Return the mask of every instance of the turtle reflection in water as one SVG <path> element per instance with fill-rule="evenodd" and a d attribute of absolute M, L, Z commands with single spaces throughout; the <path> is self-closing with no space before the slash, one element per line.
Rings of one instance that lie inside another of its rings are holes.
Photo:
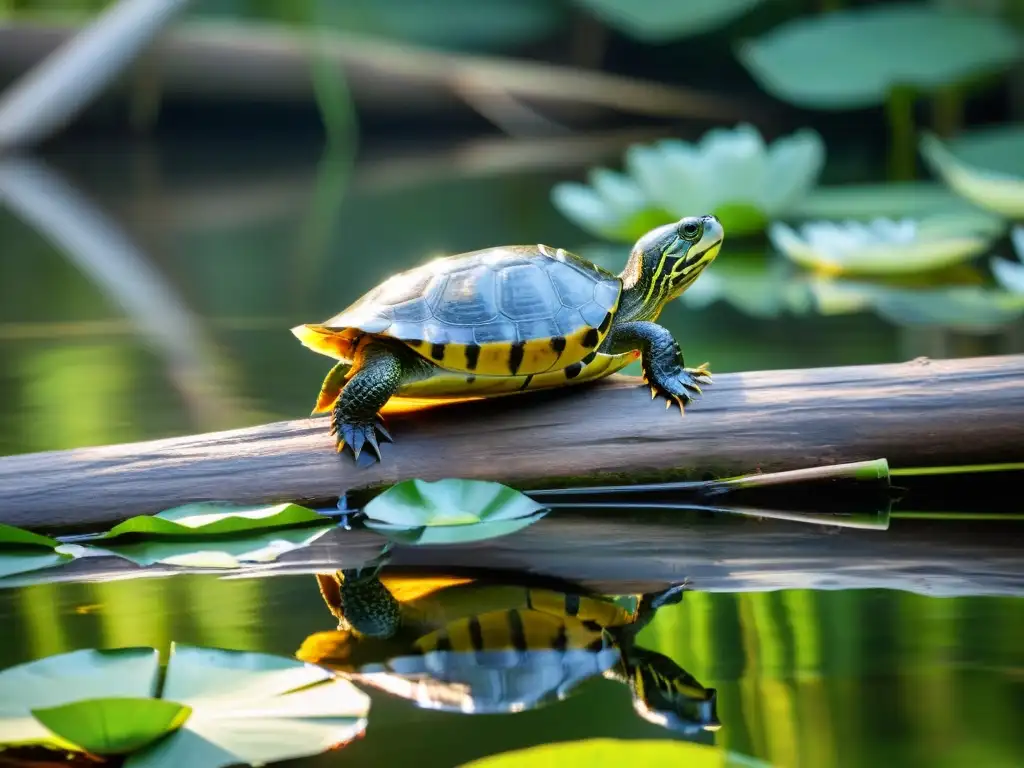
<path fill-rule="evenodd" d="M 298 659 L 339 669 L 355 680 L 410 700 L 420 707 L 466 713 L 501 713 L 522 711 L 566 698 L 577 685 L 599 675 L 630 687 L 635 710 L 648 721 L 687 735 L 718 728 L 715 690 L 705 688 L 667 656 L 635 645 L 635 638 L 662 606 L 680 602 L 685 588 L 681 585 L 658 592 L 615 599 L 597 594 L 576 594 L 529 587 L 443 582 L 441 589 L 400 602 L 392 591 L 401 592 L 401 582 L 389 580 L 390 588 L 379 577 L 379 567 L 317 574 L 321 595 L 338 621 L 338 630 L 310 635 L 297 653 Z"/>

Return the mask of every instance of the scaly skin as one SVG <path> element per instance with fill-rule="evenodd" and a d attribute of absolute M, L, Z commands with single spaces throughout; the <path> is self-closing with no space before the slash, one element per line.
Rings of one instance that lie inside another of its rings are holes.
<path fill-rule="evenodd" d="M 354 372 L 343 389 L 332 411 L 331 434 L 335 434 L 338 453 L 348 445 L 357 461 L 364 446 L 368 445 L 380 461 L 381 455 L 376 433 L 391 443 L 392 438 L 386 429 L 379 411 L 405 382 L 415 380 L 430 373 L 434 366 L 413 353 L 383 342 L 374 342 L 363 347 L 353 365 Z"/>
<path fill-rule="evenodd" d="M 614 324 L 604 346 L 616 351 L 640 347 L 642 351 L 642 364 L 645 380 L 651 387 L 652 399 L 659 394 L 666 398 L 666 409 L 675 401 L 683 415 L 685 406 L 702 393 L 701 384 L 711 384 L 711 376 L 706 363 L 696 368 L 686 368 L 680 347 L 668 330 L 652 321 L 640 320 Z"/>

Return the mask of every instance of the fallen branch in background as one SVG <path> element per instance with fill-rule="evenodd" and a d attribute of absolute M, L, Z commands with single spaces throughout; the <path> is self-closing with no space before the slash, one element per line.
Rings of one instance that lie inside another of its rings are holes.
<path fill-rule="evenodd" d="M 0 521 L 25 528 L 97 527 L 194 501 L 223 500 L 247 505 L 288 501 L 319 506 L 350 492 L 373 491 L 409 478 L 435 480 L 450 477 L 493 480 L 525 490 L 555 486 L 636 483 L 742 475 L 886 458 L 891 468 L 1020 462 L 1024 447 L 1024 355 L 940 361 L 918 360 L 901 364 L 742 373 L 718 375 L 701 400 L 687 409 L 685 419 L 658 406 L 636 377 L 617 376 L 592 386 L 389 413 L 389 426 L 396 443 L 383 445 L 383 463 L 353 463 L 350 454 L 336 455 L 326 418 L 307 418 L 236 430 L 129 444 L 0 457 Z"/>

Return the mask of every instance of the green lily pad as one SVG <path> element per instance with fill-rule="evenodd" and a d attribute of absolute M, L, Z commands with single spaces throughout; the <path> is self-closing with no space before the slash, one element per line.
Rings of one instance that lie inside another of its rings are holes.
<path fill-rule="evenodd" d="M 32 715 L 44 726 L 59 737 L 89 753 L 97 755 L 118 755 L 133 752 L 178 729 L 189 717 L 192 708 L 167 700 L 147 698 L 103 698 L 81 700 L 68 704 L 32 710 Z"/>
<path fill-rule="evenodd" d="M 1024 226 L 1015 226 L 1011 232 L 1011 238 L 1018 260 L 1014 261 L 999 257 L 991 259 L 991 267 L 993 275 L 998 283 L 1008 292 L 1024 295 Z"/>
<path fill-rule="evenodd" d="M 363 509 L 366 518 L 365 525 L 395 541 L 410 544 L 451 544 L 482 540 L 508 534 L 531 525 L 546 514 L 547 508 L 516 490 L 495 482 L 451 478 L 432 482 L 416 479 L 400 482 L 367 503 Z"/>
<path fill-rule="evenodd" d="M 182 728 L 127 758 L 123 768 L 219 768 L 241 764 L 259 765 L 318 754 L 333 746 L 348 742 L 366 729 L 370 698 L 349 681 L 336 676 L 323 668 L 280 656 L 173 644 L 163 696 L 190 706 L 192 713 Z"/>
<path fill-rule="evenodd" d="M 158 695 L 159 656 L 153 648 L 130 648 L 111 651 L 83 650 L 51 657 L 0 671 L 0 746 L 33 745 L 99 754 L 129 754 L 123 765 L 135 768 L 171 767 L 218 768 L 243 764 L 257 765 L 312 755 L 348 741 L 365 731 L 370 701 L 356 686 L 323 668 L 280 656 L 172 644 L 162 694 Z"/>
<path fill-rule="evenodd" d="M 271 563 L 285 553 L 308 546 L 337 526 L 331 521 L 314 527 L 306 526 L 301 528 L 265 531 L 230 537 L 175 536 L 169 540 L 165 538 L 137 541 L 114 542 L 103 547 L 95 546 L 89 548 L 96 554 L 107 554 L 123 558 L 144 567 L 159 563 L 183 567 L 208 569 L 217 568 L 237 568 L 249 563 Z"/>
<path fill-rule="evenodd" d="M 511 534 L 530 526 L 544 517 L 548 512 L 542 511 L 535 514 L 510 520 L 497 520 L 467 524 L 439 525 L 411 527 L 367 521 L 365 526 L 384 535 L 394 542 L 410 545 L 443 545 L 462 544 L 495 538 Z"/>
<path fill-rule="evenodd" d="M 930 181 L 910 181 L 875 184 L 858 184 L 817 187 L 789 210 L 787 218 L 812 219 L 846 219 L 867 220 L 883 217 L 896 218 L 915 217 L 946 213 L 954 214 L 977 211 L 977 207 L 942 184 Z"/>
<path fill-rule="evenodd" d="M 597 738 L 541 745 L 497 754 L 463 764 L 461 768 L 511 768 L 518 766 L 537 768 L 586 768 L 605 765 L 677 765 L 691 768 L 772 768 L 768 763 L 715 746 L 667 739 L 624 739 Z"/>
<path fill-rule="evenodd" d="M 27 545 L 53 549 L 60 543 L 58 540 L 6 524 L 0 523 L 0 546 L 9 545 Z"/>
<path fill-rule="evenodd" d="M 41 569 L 62 565 L 72 560 L 81 552 L 81 548 L 72 548 L 65 552 L 57 552 L 60 541 L 6 524 L 0 523 L 0 578 Z"/>
<path fill-rule="evenodd" d="M 683 2 L 667 2 L 663 0 L 574 0 L 577 4 L 585 8 L 607 24 L 638 40 L 657 43 L 683 39 L 712 31 L 741 16 L 765 0 L 687 0 Z"/>
<path fill-rule="evenodd" d="M 762 88 L 776 97 L 802 107 L 825 109 L 857 109 L 884 103 L 892 88 L 903 86 L 927 90 L 963 82 L 1007 68 L 1020 53 L 1020 40 L 1014 30 L 995 16 L 942 8 L 926 3 L 886 3 L 828 13 L 802 16 L 776 27 L 757 40 L 743 42 L 736 54 Z"/>
<path fill-rule="evenodd" d="M 923 134 L 920 141 L 920 151 L 929 168 L 956 192 L 977 205 L 1012 219 L 1024 219 L 1024 124 L 1011 124 L 976 130 L 963 134 L 947 144 L 931 133 Z"/>
<path fill-rule="evenodd" d="M 273 505 L 241 506 L 209 502 L 199 502 L 175 507 L 153 515 L 142 515 L 131 518 L 117 525 L 97 538 L 107 540 L 127 535 L 156 536 L 205 536 L 236 535 L 276 528 L 306 524 L 329 519 L 311 509 L 291 503 L 285 503 Z"/>
<path fill-rule="evenodd" d="M 138 698 L 155 696 L 159 667 L 159 655 L 153 648 L 124 648 L 115 650 L 81 650 L 46 658 L 9 668 L 0 672 L 0 746 L 35 745 L 74 750 L 79 748 L 50 730 L 31 714 L 37 710 L 48 710 L 85 699 Z"/>
<path fill-rule="evenodd" d="M 431 482 L 413 479 L 397 483 L 364 505 L 363 511 L 370 521 L 404 527 L 469 525 L 484 522 L 519 519 L 547 509 L 525 494 L 496 482 L 453 478 Z"/>

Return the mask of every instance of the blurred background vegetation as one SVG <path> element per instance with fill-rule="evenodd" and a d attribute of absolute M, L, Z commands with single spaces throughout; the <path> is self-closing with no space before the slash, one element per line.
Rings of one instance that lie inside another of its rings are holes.
<path fill-rule="evenodd" d="M 726 221 L 727 239 L 719 260 L 662 317 L 692 361 L 710 360 L 715 372 L 1024 352 L 1024 68 L 1020 57 L 1024 0 L 300 0 L 0 0 L 0 454 L 128 441 L 306 417 L 327 363 L 299 347 L 287 328 L 337 312 L 386 276 L 434 256 L 505 243 L 550 243 L 578 251 L 618 272 L 637 233 L 673 217 L 713 210 Z M 1021 602 L 1010 598 L 932 598 L 879 590 L 692 595 L 645 631 L 648 641 L 719 692 L 722 743 L 782 766 L 1020 764 Z M 10 589 L 0 593 L 1 657 L 5 665 L 82 646 L 191 642 L 292 654 L 306 634 L 328 627 L 312 580 L 182 578 Z M 432 738 L 464 751 L 438 753 L 442 765 L 501 748 L 594 734 L 657 737 L 660 731 L 634 717 L 624 688 L 600 681 L 560 710 L 473 721 L 478 740 L 464 739 L 465 721 L 375 697 L 369 737 L 345 750 L 357 760 Z M 62 59 L 62 45 L 99 21 L 88 57 Z"/>

